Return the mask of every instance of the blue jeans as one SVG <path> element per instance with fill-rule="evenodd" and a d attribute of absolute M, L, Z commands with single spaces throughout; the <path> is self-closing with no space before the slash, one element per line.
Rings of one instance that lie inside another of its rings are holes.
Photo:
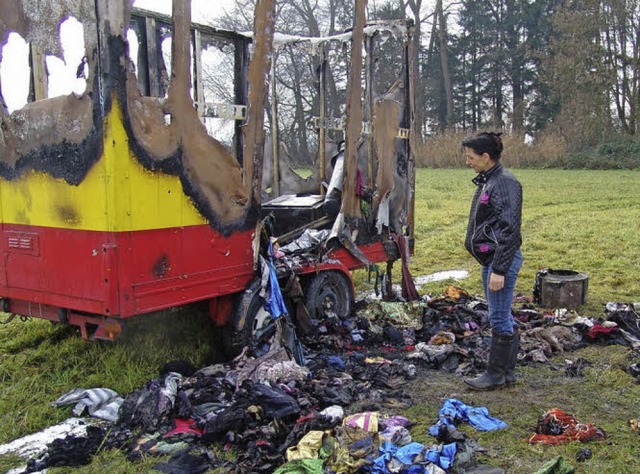
<path fill-rule="evenodd" d="M 515 255 L 512 263 L 505 277 L 505 283 L 502 290 L 495 292 L 490 291 L 488 287 L 489 279 L 491 272 L 491 266 L 482 266 L 482 278 L 483 286 L 488 305 L 489 317 L 489 321 L 493 331 L 499 333 L 513 334 L 515 325 L 511 309 L 516 282 L 518 274 L 522 266 L 523 260 L 522 254 L 519 249 Z"/>

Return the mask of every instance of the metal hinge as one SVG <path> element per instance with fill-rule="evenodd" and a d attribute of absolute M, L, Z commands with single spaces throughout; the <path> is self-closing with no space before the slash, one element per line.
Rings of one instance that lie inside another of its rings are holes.
<path fill-rule="evenodd" d="M 247 117 L 247 106 L 243 105 L 223 103 L 198 103 L 197 107 L 203 106 L 203 111 L 202 115 L 205 117 L 219 118 L 237 120 L 245 120 Z"/>

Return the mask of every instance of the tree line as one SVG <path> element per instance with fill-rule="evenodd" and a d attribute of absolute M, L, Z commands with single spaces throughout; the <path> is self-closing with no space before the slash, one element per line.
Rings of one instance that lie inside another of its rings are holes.
<path fill-rule="evenodd" d="M 640 0 L 367 0 L 368 20 L 412 18 L 415 30 L 415 60 L 420 73 L 416 80 L 417 109 L 416 124 L 422 138 L 447 134 L 489 129 L 504 131 L 532 143 L 553 135 L 569 152 L 577 152 L 610 141 L 615 137 L 634 140 L 638 126 L 640 75 Z M 306 36 L 325 36 L 339 33 L 353 26 L 353 0 L 277 0 L 276 31 L 288 34 Z M 251 30 L 254 0 L 235 0 L 235 5 L 216 21 L 216 26 L 230 29 Z M 299 62 L 290 60 L 289 72 L 279 71 L 281 84 L 291 83 L 291 77 L 300 77 Z M 292 108 L 309 101 L 307 96 L 297 99 L 292 97 Z"/>

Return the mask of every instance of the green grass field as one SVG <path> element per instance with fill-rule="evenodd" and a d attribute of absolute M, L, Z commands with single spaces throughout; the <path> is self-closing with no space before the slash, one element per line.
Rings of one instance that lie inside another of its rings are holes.
<path fill-rule="evenodd" d="M 487 463 L 505 468 L 508 473 L 533 473 L 546 461 L 563 454 L 582 473 L 640 473 L 640 436 L 628 427 L 628 420 L 639 417 L 640 387 L 623 370 L 635 356 L 627 348 L 617 347 L 592 347 L 555 358 L 550 365 L 518 369 L 525 375 L 516 387 L 497 392 L 473 393 L 463 388 L 461 380 L 452 375 L 434 374 L 410 384 L 417 403 L 406 414 L 419 424 L 411 431 L 417 442 L 433 443 L 427 432 L 445 398 L 456 397 L 471 405 L 487 406 L 492 414 L 511 424 L 508 429 L 491 433 L 468 432 L 488 449 Z M 216 357 L 217 336 L 207 323 L 205 314 L 177 310 L 143 318 L 118 343 L 84 342 L 71 329 L 41 321 L 15 321 L 0 327 L 0 444 L 61 421 L 70 415 L 70 409 L 51 407 L 49 403 L 71 388 L 109 387 L 125 395 L 158 375 L 158 368 L 169 360 L 186 359 L 199 366 Z M 589 274 L 588 302 L 579 312 L 588 316 L 600 316 L 606 301 L 640 301 L 640 193 L 637 188 L 640 171 L 513 170 L 524 186 L 523 230 L 525 263 L 516 289 L 530 296 L 537 271 L 542 267 L 577 270 Z M 416 244 L 410 267 L 414 277 L 444 270 L 469 270 L 469 279 L 453 283 L 473 293 L 480 293 L 480 268 L 462 247 L 471 195 L 473 172 L 465 169 L 443 170 L 419 169 L 416 186 Z M 578 466 L 573 457 L 582 446 L 574 444 L 557 447 L 531 446 L 525 441 L 534 428 L 537 416 L 556 406 L 584 421 L 599 425 L 610 435 L 608 441 L 588 444 L 594 458 Z M 89 466 L 72 472 L 107 473 L 147 472 L 157 459 L 131 465 L 119 452 L 103 452 Z M 584 357 L 593 364 L 584 378 L 567 379 L 562 369 L 565 359 L 573 359 Z M 420 292 L 438 296 L 450 281 L 425 285 Z M 16 458 L 0 457 L 0 472 L 18 464 Z M 367 285 L 362 271 L 355 276 L 359 286 Z M 51 474 L 71 471 L 67 469 L 50 469 Z"/>
<path fill-rule="evenodd" d="M 636 183 L 640 177 L 640 171 L 591 171 L 535 170 L 512 170 L 522 183 L 524 196 L 522 233 L 524 262 L 517 288 L 520 292 L 531 293 L 539 268 L 570 269 L 587 273 L 590 277 L 588 299 L 584 310 L 594 316 L 600 315 L 605 302 L 640 300 L 640 195 Z M 416 181 L 416 245 L 411 268 L 414 276 L 450 269 L 464 269 L 471 272 L 471 277 L 462 284 L 470 291 L 480 292 L 480 269 L 462 246 L 468 217 L 470 201 L 474 188 L 470 180 L 475 174 L 469 170 L 420 169 Z M 443 284 L 425 290 L 439 292 Z"/>

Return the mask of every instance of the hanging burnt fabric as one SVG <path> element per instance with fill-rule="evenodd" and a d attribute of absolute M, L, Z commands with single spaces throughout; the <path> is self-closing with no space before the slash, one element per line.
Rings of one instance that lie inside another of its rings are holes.
<path fill-rule="evenodd" d="M 264 306 L 265 310 L 275 318 L 287 313 L 286 307 L 278 281 L 275 267 L 273 263 L 273 245 L 270 241 L 268 248 L 268 260 L 264 260 L 263 264 L 267 265 L 269 272 L 269 277 L 268 281 L 269 293 L 268 298 L 265 298 L 265 302 Z"/>
<path fill-rule="evenodd" d="M 401 256 L 402 268 L 402 278 L 401 282 L 403 298 L 408 301 L 414 301 L 419 299 L 419 295 L 417 291 L 409 269 L 409 252 L 408 241 L 405 235 L 392 234 L 392 238 L 398 247 Z"/>

